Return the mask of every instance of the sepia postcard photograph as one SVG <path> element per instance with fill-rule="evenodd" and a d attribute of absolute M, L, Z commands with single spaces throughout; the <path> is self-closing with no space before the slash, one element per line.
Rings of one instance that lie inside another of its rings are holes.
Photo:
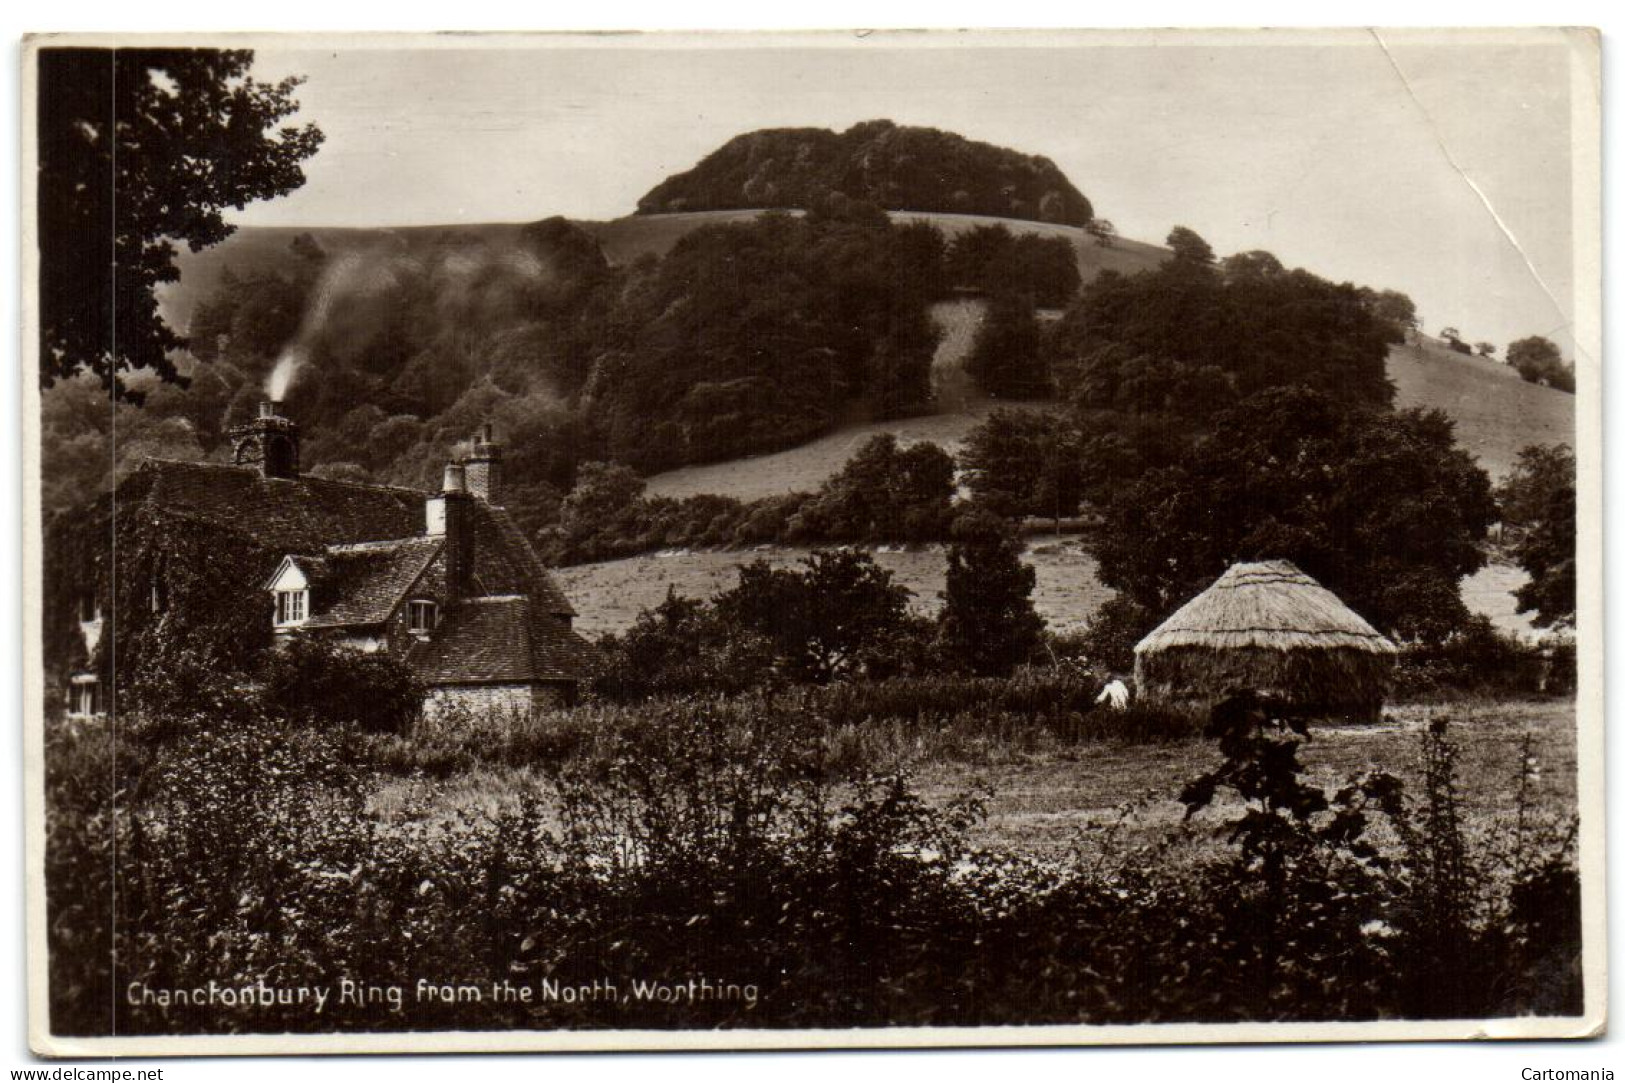
<path fill-rule="evenodd" d="M 1601 44 L 1591 29 L 32 35 L 22 45 L 25 761 L 29 1042 L 39 1056 L 1016 1046 L 1597 1037 L 1606 1025 L 1601 496 Z"/>

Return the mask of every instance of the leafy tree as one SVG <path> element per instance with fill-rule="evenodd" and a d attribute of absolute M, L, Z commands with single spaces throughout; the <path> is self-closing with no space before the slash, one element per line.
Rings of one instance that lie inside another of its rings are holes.
<path fill-rule="evenodd" d="M 1507 350 L 1507 361 L 1526 381 L 1544 384 L 1573 393 L 1574 388 L 1573 368 L 1564 363 L 1561 353 L 1556 344 L 1541 336 L 1530 336 L 1511 343 Z"/>
<path fill-rule="evenodd" d="M 1120 593 L 1109 598 L 1091 616 L 1081 638 L 1081 650 L 1088 663 L 1112 672 L 1126 673 L 1134 667 L 1134 648 L 1162 620 L 1161 615 L 1145 608 L 1128 595 Z"/>
<path fill-rule="evenodd" d="M 711 604 L 682 596 L 669 589 L 666 599 L 652 610 L 645 610 L 623 636 L 607 636 L 597 644 L 604 664 L 593 686 L 599 694 L 616 701 L 635 701 L 659 696 L 737 694 L 758 686 L 772 666 L 771 645 L 760 636 L 730 629 Z"/>
<path fill-rule="evenodd" d="M 1066 418 L 1049 412 L 1023 411 L 999 408 L 967 435 L 961 457 L 968 487 L 979 504 L 997 514 L 1012 517 L 1039 516 L 1060 519 L 1077 513 L 1083 482 L 1083 459 L 1079 434 Z"/>
<path fill-rule="evenodd" d="M 1125 592 L 1147 610 L 1162 617 L 1202 589 L 1237 560 L 1289 558 L 1380 628 L 1408 639 L 1441 640 L 1468 618 L 1457 587 L 1461 578 L 1483 566 L 1480 544 L 1495 513 L 1489 478 L 1455 442 L 1452 422 L 1438 411 L 1381 412 L 1349 407 L 1307 388 L 1282 388 L 1260 393 L 1216 418 L 1214 430 L 1171 467 L 1151 470 L 1110 503 L 1103 528 L 1092 541 L 1103 582 Z"/>
<path fill-rule="evenodd" d="M 1495 345 L 1489 342 L 1483 341 L 1474 344 L 1474 350 L 1479 356 L 1486 357 L 1493 357 L 1497 349 Z"/>
<path fill-rule="evenodd" d="M 903 449 L 891 433 L 872 436 L 802 509 L 789 533 L 800 538 L 834 541 L 926 541 L 941 538 L 946 531 L 954 490 L 954 459 L 935 444 L 923 441 Z"/>
<path fill-rule="evenodd" d="M 1301 270 L 1276 272 L 1274 258 L 1255 251 L 1233 259 L 1220 274 L 1191 272 L 1202 264 L 1173 260 L 1154 270 L 1130 276 L 1106 273 L 1093 280 L 1065 316 L 1047 334 L 1051 373 L 1059 390 L 1081 411 L 1104 410 L 1141 415 L 1167 415 L 1205 428 L 1210 415 L 1259 390 L 1286 385 L 1306 385 L 1347 401 L 1379 406 L 1391 403 L 1395 391 L 1385 372 L 1393 326 L 1373 315 L 1354 286 L 1333 283 Z"/>
<path fill-rule="evenodd" d="M 1221 268 L 1228 279 L 1267 278 L 1284 274 L 1286 270 L 1277 257 L 1265 250 L 1252 250 L 1227 256 L 1221 263 Z"/>
<path fill-rule="evenodd" d="M 956 518 L 947 557 L 945 604 L 940 620 L 940 634 L 946 653 L 962 667 L 980 676 L 1006 676 L 1018 665 L 1027 660 L 1038 645 L 1044 624 L 1032 606 L 1031 594 L 1036 580 L 1035 571 L 1020 560 L 1022 545 L 1007 521 L 987 510 L 974 507 Z"/>
<path fill-rule="evenodd" d="M 1176 262 L 1193 265 L 1208 266 L 1214 264 L 1215 254 L 1210 245 L 1196 232 L 1184 226 L 1175 226 L 1166 238 L 1167 247 L 1172 251 Z"/>
<path fill-rule="evenodd" d="M 730 627 L 743 633 L 760 636 L 771 643 L 781 671 L 792 681 L 822 683 L 873 672 L 895 654 L 910 628 L 906 605 L 911 592 L 894 583 L 890 573 L 876 565 L 868 552 L 844 550 L 816 550 L 801 561 L 801 569 L 775 569 L 762 559 L 740 569 L 738 585 L 714 599 L 717 612 Z"/>
<path fill-rule="evenodd" d="M 1576 461 L 1572 449 L 1562 445 L 1532 445 L 1522 449 L 1512 472 L 1496 492 L 1505 523 L 1518 529 L 1520 536 L 1513 550 L 1516 561 L 1530 575 L 1530 582 L 1517 589 L 1518 612 L 1534 613 L 1533 622 L 1542 627 L 1573 627 L 1576 611 L 1577 528 Z"/>
<path fill-rule="evenodd" d="M 1058 306 L 1070 300 L 1082 282 L 1075 251 L 1066 238 L 1044 237 L 1029 233 L 1015 234 L 1002 224 L 972 227 L 955 237 L 948 250 L 947 273 L 954 284 L 995 294 L 1008 294 L 1025 297 L 1035 305 Z"/>
<path fill-rule="evenodd" d="M 593 462 L 581 466 L 574 486 L 560 503 L 557 526 L 543 530 L 544 547 L 556 558 L 590 559 L 601 554 L 581 551 L 588 547 L 590 539 L 600 535 L 623 536 L 633 530 L 628 521 L 637 518 L 641 509 L 644 481 L 631 469 L 621 464 Z"/>
<path fill-rule="evenodd" d="M 1000 294 L 992 299 L 983 321 L 977 330 L 964 368 L 983 392 L 993 398 L 1020 399 L 1048 397 L 1053 391 L 1046 365 L 1042 330 L 1030 301 L 1014 295 Z"/>
<path fill-rule="evenodd" d="M 1097 246 L 1108 248 L 1114 247 L 1119 236 L 1118 232 L 1114 224 L 1109 220 L 1101 218 L 1095 218 L 1084 228 L 1093 237 Z"/>
<path fill-rule="evenodd" d="M 184 242 L 194 251 L 218 243 L 233 232 L 222 211 L 291 192 L 305 181 L 299 164 L 316 152 L 323 135 L 314 125 L 273 129 L 297 110 L 295 77 L 270 85 L 250 78 L 251 50 L 96 48 L 43 48 L 38 55 L 38 206 L 41 385 L 88 370 L 118 396 L 139 402 L 142 392 L 126 387 L 123 376 L 146 369 L 169 382 L 184 382 L 168 353 L 187 344 L 159 315 L 154 289 L 177 278 L 175 242 Z"/>

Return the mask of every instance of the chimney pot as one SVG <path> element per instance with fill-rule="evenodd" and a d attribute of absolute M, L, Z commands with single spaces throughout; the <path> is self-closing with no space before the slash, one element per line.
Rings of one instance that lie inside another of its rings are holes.
<path fill-rule="evenodd" d="M 504 448 L 497 440 L 492 422 L 485 422 L 474 438 L 472 452 L 466 461 L 466 475 L 467 489 L 474 497 L 495 506 L 502 506 L 503 494 L 501 473 Z"/>
<path fill-rule="evenodd" d="M 260 400 L 255 418 L 231 428 L 228 433 L 233 445 L 233 461 L 238 465 L 257 467 L 265 478 L 294 479 L 299 478 L 299 428 L 297 423 L 280 412 L 280 403 L 275 400 Z"/>

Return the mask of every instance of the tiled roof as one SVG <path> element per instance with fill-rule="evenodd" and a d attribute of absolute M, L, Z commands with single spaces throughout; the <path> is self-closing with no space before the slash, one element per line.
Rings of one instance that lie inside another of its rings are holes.
<path fill-rule="evenodd" d="M 377 542 L 330 546 L 320 560 L 321 570 L 312 581 L 312 612 L 306 627 L 340 627 L 378 624 L 386 621 L 409 590 L 443 547 L 442 537 L 416 537 Z"/>
<path fill-rule="evenodd" d="M 285 553 L 318 553 L 328 545 L 405 537 L 422 533 L 424 525 L 423 494 L 412 489 L 351 483 L 306 476 L 295 479 L 265 479 L 256 468 L 172 460 L 148 460 L 130 481 L 146 484 L 145 501 L 150 507 L 204 521 L 221 529 L 248 536 L 267 548 Z M 142 493 L 140 483 L 120 500 Z"/>
<path fill-rule="evenodd" d="M 475 538 L 475 585 L 480 595 L 526 594 L 533 598 L 541 611 L 559 616 L 574 616 L 575 612 L 522 531 L 504 509 L 477 502 L 474 507 Z"/>
<path fill-rule="evenodd" d="M 407 662 L 422 680 L 430 684 L 469 683 L 519 683 L 550 680 L 575 680 L 582 676 L 581 664 L 592 649 L 580 636 L 525 596 L 471 598 L 451 606 L 430 638 L 412 649 Z"/>
<path fill-rule="evenodd" d="M 337 481 L 305 475 L 294 479 L 265 479 L 255 467 L 152 458 L 119 487 L 119 503 L 139 502 L 154 516 L 186 519 L 189 529 L 201 526 L 247 537 L 276 555 L 307 554 L 335 559 L 328 547 L 378 542 L 392 545 L 424 541 L 426 493 L 407 488 Z M 475 532 L 474 583 L 477 593 L 489 595 L 525 595 L 536 600 L 538 611 L 564 617 L 575 613 L 523 533 L 505 510 L 475 501 L 472 518 Z M 359 559 L 354 569 L 367 598 L 358 599 L 356 613 L 376 613 L 376 599 L 405 573 L 404 565 Z M 409 552 L 403 548 L 396 558 L 410 564 Z M 355 624 L 350 615 L 334 619 Z"/>

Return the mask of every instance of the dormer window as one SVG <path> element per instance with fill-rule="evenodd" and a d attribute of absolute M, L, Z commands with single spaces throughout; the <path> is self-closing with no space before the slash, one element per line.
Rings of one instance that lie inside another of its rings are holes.
<path fill-rule="evenodd" d="M 304 623 L 307 617 L 308 605 L 308 589 L 294 589 L 292 590 L 277 590 L 276 595 L 276 623 L 279 627 L 299 625 Z"/>
<path fill-rule="evenodd" d="M 416 634 L 427 634 L 433 630 L 437 621 L 437 606 L 435 602 L 427 600 L 413 600 L 408 603 L 409 631 Z"/>
<path fill-rule="evenodd" d="M 286 557 L 266 585 L 273 595 L 275 608 L 274 621 L 276 629 L 289 629 L 303 625 L 310 616 L 310 582 L 299 562 L 301 558 Z"/>

